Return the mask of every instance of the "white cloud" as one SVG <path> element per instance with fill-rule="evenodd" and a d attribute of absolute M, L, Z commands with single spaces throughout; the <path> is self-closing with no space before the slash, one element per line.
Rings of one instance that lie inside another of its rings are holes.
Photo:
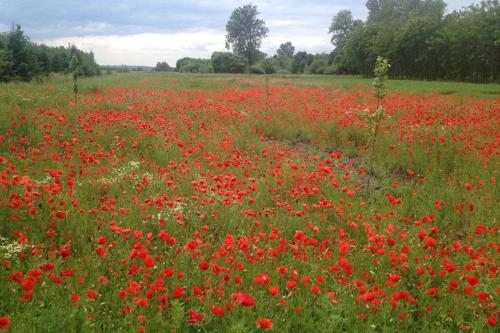
<path fill-rule="evenodd" d="M 202 31 L 194 31 L 171 33 L 150 33 L 127 35 L 116 35 L 69 37 L 61 38 L 50 40 L 38 41 L 50 46 L 65 46 L 69 44 L 73 44 L 82 49 L 88 51 L 92 50 L 98 63 L 104 65 L 112 64 L 145 65 L 154 65 L 159 61 L 166 61 L 171 65 L 175 65 L 176 60 L 185 56 L 194 57 L 210 57 L 211 53 L 224 48 L 225 34 L 222 32 L 211 30 L 206 30 Z"/>
<path fill-rule="evenodd" d="M 225 32 L 214 30 L 203 30 L 199 31 L 193 31 L 170 33 L 150 33 L 126 35 L 91 35 L 79 37 L 67 37 L 49 40 L 37 41 L 50 46 L 65 46 L 72 44 L 85 51 L 93 51 L 97 62 L 102 65 L 115 65 L 119 64 L 136 65 L 154 65 L 159 61 L 167 61 L 171 66 L 175 65 L 176 60 L 186 56 L 198 58 L 209 58 L 214 51 L 223 51 L 225 44 Z M 296 33 L 288 33 L 280 32 L 271 34 L 263 41 L 262 50 L 269 55 L 273 55 L 280 44 L 286 41 L 290 40 L 297 50 L 306 50 L 310 52 L 328 52 L 331 48 L 328 34 L 324 33 L 317 33 L 306 31 L 301 34 Z"/>

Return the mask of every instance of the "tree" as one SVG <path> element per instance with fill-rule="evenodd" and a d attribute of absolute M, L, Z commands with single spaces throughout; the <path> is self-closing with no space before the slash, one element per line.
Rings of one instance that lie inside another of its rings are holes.
<path fill-rule="evenodd" d="M 279 49 L 278 47 L 276 58 L 280 67 L 285 70 L 288 71 L 292 71 L 293 57 L 295 52 L 295 48 L 290 41 L 280 44 Z"/>
<path fill-rule="evenodd" d="M 2 49 L 1 44 L 0 46 L 0 81 L 8 81 L 12 79 L 13 73 L 13 65 L 12 56 L 9 50 Z"/>
<path fill-rule="evenodd" d="M 332 33 L 331 41 L 336 47 L 340 49 L 344 46 L 349 35 L 353 32 L 357 25 L 363 23 L 359 20 L 354 20 L 350 11 L 348 10 L 340 10 L 332 19 L 331 23 L 329 27 L 329 33 Z"/>
<path fill-rule="evenodd" d="M 95 61 L 94 56 L 92 52 L 87 53 L 80 50 L 73 46 L 67 48 L 63 47 L 51 47 L 41 44 L 32 43 L 24 33 L 19 25 L 13 25 L 9 32 L 0 33 L 0 81 L 19 80 L 30 81 L 34 76 L 40 78 L 40 74 L 48 75 L 51 72 L 63 72 L 68 70 L 70 59 L 73 55 L 76 55 L 81 66 L 79 66 L 79 75 L 96 75 L 100 74 L 99 68 Z"/>
<path fill-rule="evenodd" d="M 193 73 L 209 73 L 213 72 L 213 71 L 210 59 L 198 59 L 187 57 L 179 59 L 176 63 L 176 72 Z"/>
<path fill-rule="evenodd" d="M 246 69 L 248 64 L 247 59 L 241 56 L 235 55 L 229 52 L 214 52 L 211 57 L 212 68 L 215 73 L 244 73 Z"/>
<path fill-rule="evenodd" d="M 327 67 L 328 67 L 329 63 L 329 58 L 328 54 L 322 53 L 321 54 L 317 54 L 313 56 L 312 62 L 310 64 L 307 68 L 308 73 L 313 74 L 324 74 Z"/>
<path fill-rule="evenodd" d="M 37 53 L 38 60 L 38 64 L 39 62 L 41 72 L 47 75 L 50 73 L 51 69 L 51 65 L 50 60 L 48 55 L 50 51 L 48 47 L 44 45 L 41 45 L 38 49 L 38 55 Z"/>
<path fill-rule="evenodd" d="M 166 72 L 174 70 L 168 65 L 168 63 L 164 61 L 165 62 L 159 62 L 156 64 L 155 71 L 159 72 L 160 71 Z"/>
<path fill-rule="evenodd" d="M 295 48 L 290 41 L 285 42 L 287 43 L 280 44 L 280 45 L 277 51 L 277 54 L 279 58 L 290 58 L 294 56 Z"/>
<path fill-rule="evenodd" d="M 226 26 L 227 35 L 226 36 L 226 49 L 232 47 L 234 53 L 245 57 L 250 65 L 254 63 L 258 56 L 258 52 L 261 45 L 262 39 L 266 37 L 269 30 L 265 25 L 265 21 L 257 18 L 258 13 L 257 6 L 250 4 L 237 8 L 233 11 Z"/>
<path fill-rule="evenodd" d="M 268 74 L 274 74 L 277 72 L 276 68 L 279 68 L 279 64 L 275 59 L 271 58 L 267 58 L 263 61 L 262 66 L 262 67 L 265 73 Z"/>
<path fill-rule="evenodd" d="M 294 56 L 292 66 L 292 73 L 297 74 L 303 74 L 305 70 L 306 66 L 310 65 L 312 62 L 314 57 L 306 52 L 304 51 L 298 51 Z"/>
<path fill-rule="evenodd" d="M 11 52 L 14 65 L 15 75 L 25 81 L 30 81 L 34 74 L 33 67 L 33 59 L 30 55 L 28 48 L 29 44 L 29 40 L 24 34 L 24 33 L 19 25 L 13 25 L 9 33 L 7 34 L 8 46 Z"/>

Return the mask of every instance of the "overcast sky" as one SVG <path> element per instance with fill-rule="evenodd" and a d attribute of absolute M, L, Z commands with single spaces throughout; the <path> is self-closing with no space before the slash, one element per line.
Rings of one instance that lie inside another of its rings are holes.
<path fill-rule="evenodd" d="M 35 42 L 42 42 L 49 45 L 63 45 L 74 44 L 78 47 L 87 51 L 93 50 L 98 64 L 154 65 L 159 61 L 166 61 L 173 66 L 176 60 L 184 56 L 199 57 L 209 57 L 213 51 L 223 51 L 225 44 L 225 25 L 234 8 L 249 3 L 249 1 L 234 0 L 184 0 L 180 1 L 162 0 L 89 0 L 85 1 L 63 0 L 0 0 L 0 31 L 7 31 L 13 23 L 20 24 L 27 35 Z M 328 52 L 332 49 L 328 33 L 328 27 L 332 17 L 341 9 L 350 9 L 355 18 L 365 19 L 367 15 L 366 0 L 308 1 L 298 0 L 253 1 L 270 31 L 263 43 L 262 50 L 270 55 L 274 54 L 280 43 L 291 40 L 297 51 L 304 50 L 312 53 L 319 52 Z M 448 5 L 447 12 L 467 6 L 474 0 L 445 0 Z"/>

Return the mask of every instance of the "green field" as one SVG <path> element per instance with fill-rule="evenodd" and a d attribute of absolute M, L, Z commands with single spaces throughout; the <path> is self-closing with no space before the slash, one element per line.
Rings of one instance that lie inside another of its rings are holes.
<path fill-rule="evenodd" d="M 130 73 L 80 79 L 76 105 L 70 76 L 53 76 L 42 82 L 0 84 L 0 317 L 9 317 L 11 332 L 257 332 L 268 328 L 278 332 L 495 332 L 498 318 L 500 239 L 498 199 L 500 84 L 388 80 L 382 122 L 374 128 L 370 123 L 376 104 L 369 78 L 328 76 L 191 75 L 185 74 Z"/>

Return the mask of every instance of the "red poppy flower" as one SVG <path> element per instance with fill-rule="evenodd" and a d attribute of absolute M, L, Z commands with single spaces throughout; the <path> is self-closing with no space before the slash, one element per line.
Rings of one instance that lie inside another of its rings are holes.
<path fill-rule="evenodd" d="M 270 286 L 268 289 L 269 294 L 271 294 L 273 296 L 277 296 L 279 292 L 279 287 L 275 286 Z"/>
<path fill-rule="evenodd" d="M 256 303 L 254 298 L 250 295 L 246 293 L 235 293 L 237 294 L 233 294 L 233 298 L 239 305 L 247 307 L 251 307 L 255 306 Z"/>
<path fill-rule="evenodd" d="M 273 327 L 273 323 L 271 319 L 267 318 L 260 318 L 256 320 L 256 323 L 259 328 L 266 329 L 272 329 Z"/>
<path fill-rule="evenodd" d="M 437 288 L 430 288 L 427 290 L 427 294 L 430 296 L 437 296 L 439 289 Z"/>
<path fill-rule="evenodd" d="M 0 331 L 4 331 L 6 330 L 10 327 L 11 323 L 10 319 L 6 316 L 2 316 L 1 318 L 0 316 Z"/>
<path fill-rule="evenodd" d="M 189 322 L 190 324 L 194 324 L 199 322 L 203 320 L 204 319 L 204 315 L 199 313 L 194 310 L 190 309 L 189 312 Z"/>
<path fill-rule="evenodd" d="M 225 312 L 225 309 L 222 307 L 217 306 L 213 305 L 212 305 L 210 309 L 213 314 L 217 316 L 224 316 Z"/>
<path fill-rule="evenodd" d="M 183 296 L 185 292 L 183 288 L 178 286 L 174 288 L 173 295 L 174 298 L 179 298 Z"/>

